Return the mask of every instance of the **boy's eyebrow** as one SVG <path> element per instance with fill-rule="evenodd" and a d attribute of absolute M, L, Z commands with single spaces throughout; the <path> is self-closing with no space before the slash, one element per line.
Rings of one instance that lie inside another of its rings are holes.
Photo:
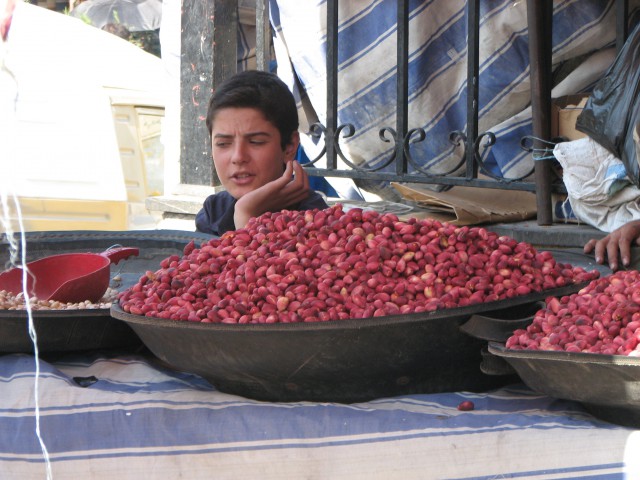
<path fill-rule="evenodd" d="M 272 135 L 268 132 L 264 131 L 258 131 L 254 132 L 250 132 L 242 134 L 242 137 L 246 137 L 265 136 L 270 136 Z M 231 138 L 235 136 L 234 134 L 216 133 L 214 133 L 214 138 Z"/>

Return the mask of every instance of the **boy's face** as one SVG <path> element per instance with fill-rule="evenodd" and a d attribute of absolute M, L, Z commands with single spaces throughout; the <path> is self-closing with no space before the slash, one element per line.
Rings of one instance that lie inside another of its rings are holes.
<path fill-rule="evenodd" d="M 251 108 L 223 108 L 216 113 L 212 126 L 212 155 L 217 174 L 223 186 L 236 199 L 282 176 L 285 163 L 294 159 L 299 141 L 299 134 L 295 131 L 291 142 L 282 151 L 280 134 L 277 128 L 267 120 L 259 110 Z"/>

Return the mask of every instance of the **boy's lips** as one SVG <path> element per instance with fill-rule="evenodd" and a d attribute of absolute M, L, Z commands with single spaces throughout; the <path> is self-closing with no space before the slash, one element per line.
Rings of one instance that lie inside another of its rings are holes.
<path fill-rule="evenodd" d="M 245 184 L 251 182 L 254 177 L 254 175 L 250 173 L 246 172 L 238 172 L 233 174 L 232 174 L 230 178 L 236 183 L 239 184 Z"/>

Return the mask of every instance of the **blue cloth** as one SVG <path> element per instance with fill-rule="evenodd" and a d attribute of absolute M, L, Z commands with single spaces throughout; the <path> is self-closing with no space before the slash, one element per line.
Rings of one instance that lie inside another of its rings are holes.
<path fill-rule="evenodd" d="M 283 403 L 257 401 L 221 392 L 197 375 L 167 370 L 150 356 L 89 354 L 59 356 L 55 361 L 40 361 L 40 374 L 35 376 L 33 355 L 0 355 L 0 479 L 46 479 L 44 456 L 37 437 L 33 386 L 39 386 L 39 431 L 51 463 L 52 478 L 94 480 L 251 479 L 274 480 L 306 478 L 335 480 L 539 478 L 601 478 L 627 480 L 640 478 L 638 431 L 597 421 L 578 404 L 537 394 L 519 384 L 484 393 L 457 392 L 400 396 L 353 404 L 303 402 Z M 465 399 L 475 402 L 474 411 L 459 411 L 456 406 Z M 98 380 L 83 389 L 77 381 L 93 377 Z"/>
<path fill-rule="evenodd" d="M 333 197 L 335 198 L 339 196 L 335 189 L 331 185 L 324 177 L 316 176 L 309 176 L 309 183 L 312 189 L 316 191 L 320 191 L 329 197 Z M 310 161 L 303 148 L 299 148 L 296 157 L 297 161 L 302 164 L 309 163 Z"/>

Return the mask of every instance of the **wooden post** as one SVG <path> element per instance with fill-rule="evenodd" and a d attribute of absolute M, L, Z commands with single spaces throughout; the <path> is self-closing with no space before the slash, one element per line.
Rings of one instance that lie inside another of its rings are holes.
<path fill-rule="evenodd" d="M 181 58 L 181 96 L 180 184 L 215 186 L 220 184 L 212 162 L 210 138 L 205 124 L 209 99 L 216 85 L 225 78 L 237 71 L 237 0 L 205 0 L 196 2 L 182 2 Z"/>

